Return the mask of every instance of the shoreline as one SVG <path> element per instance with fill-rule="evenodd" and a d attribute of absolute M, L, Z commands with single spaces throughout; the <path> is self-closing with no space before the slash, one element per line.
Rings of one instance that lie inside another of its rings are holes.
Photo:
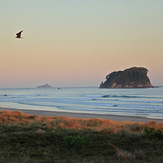
<path fill-rule="evenodd" d="M 144 117 L 138 116 L 119 115 L 103 114 L 86 113 L 81 113 L 69 112 L 53 111 L 38 110 L 34 110 L 20 109 L 12 108 L 0 107 L 0 111 L 18 111 L 23 112 L 29 114 L 33 114 L 39 116 L 61 116 L 68 117 L 79 118 L 83 118 L 87 119 L 89 118 L 93 118 L 108 119 L 116 121 L 125 121 L 140 122 L 144 122 L 153 121 L 153 120 L 159 123 L 159 122 L 163 122 L 163 119 L 151 118 Z"/>

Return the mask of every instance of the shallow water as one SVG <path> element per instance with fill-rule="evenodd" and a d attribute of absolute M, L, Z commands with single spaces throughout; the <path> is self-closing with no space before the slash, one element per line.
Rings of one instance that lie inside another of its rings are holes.
<path fill-rule="evenodd" d="M 40 110 L 62 111 L 90 113 L 103 114 L 125 115 L 134 116 L 150 117 L 159 118 L 163 119 L 163 87 L 156 88 L 126 89 L 101 89 L 93 87 L 84 87 L 82 88 L 65 88 L 59 89 L 55 88 L 49 89 L 26 88 L 19 89 L 0 89 L 0 107 L 5 107 L 21 109 Z"/>

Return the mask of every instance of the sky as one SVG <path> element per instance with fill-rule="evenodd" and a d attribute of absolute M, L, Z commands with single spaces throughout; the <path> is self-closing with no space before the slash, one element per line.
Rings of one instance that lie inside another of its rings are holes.
<path fill-rule="evenodd" d="M 72 0 L 13 0 L 0 0 L 0 23 L 1 21 L 0 32 L 0 88 L 27 88 L 34 87 L 47 83 L 55 87 L 68 87 L 99 86 L 102 81 L 105 81 L 106 76 L 113 71 L 123 70 L 135 66 L 140 67 L 144 67 L 148 69 L 148 75 L 153 85 L 163 85 L 163 0 Z M 17 32 L 23 30 L 22 39 L 15 38 Z"/>

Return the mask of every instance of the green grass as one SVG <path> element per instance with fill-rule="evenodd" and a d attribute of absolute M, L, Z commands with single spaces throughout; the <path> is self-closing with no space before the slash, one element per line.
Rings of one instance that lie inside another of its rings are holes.
<path fill-rule="evenodd" d="M 45 125 L 40 125 L 39 123 L 27 126 L 13 125 L 4 125 L 0 127 L 0 163 L 21 163 L 38 163 L 49 163 L 53 162 L 64 163 L 95 163 L 106 163 L 111 162 L 115 163 L 124 162 L 141 162 L 146 163 L 152 162 L 156 163 L 163 162 L 163 136 L 162 131 L 149 128 L 145 128 L 142 133 L 129 133 L 125 131 L 117 133 L 112 133 L 105 131 L 84 130 L 70 129 L 59 129 L 49 128 Z"/>

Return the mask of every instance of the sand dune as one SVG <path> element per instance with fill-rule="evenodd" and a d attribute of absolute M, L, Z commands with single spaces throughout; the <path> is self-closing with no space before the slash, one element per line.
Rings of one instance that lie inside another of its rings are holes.
<path fill-rule="evenodd" d="M 163 122 L 163 119 L 148 118 L 144 117 L 136 116 L 132 116 L 116 115 L 102 114 L 98 114 L 82 113 L 66 112 L 50 111 L 34 110 L 28 110 L 20 109 L 10 108 L 0 107 L 0 110 L 3 111 L 9 110 L 10 111 L 17 111 L 15 110 L 26 113 L 31 114 L 42 116 L 64 116 L 68 117 L 85 118 L 95 118 L 108 119 L 118 121 L 126 121 L 141 122 L 145 122 L 153 120 L 156 120 L 158 122 Z"/>

